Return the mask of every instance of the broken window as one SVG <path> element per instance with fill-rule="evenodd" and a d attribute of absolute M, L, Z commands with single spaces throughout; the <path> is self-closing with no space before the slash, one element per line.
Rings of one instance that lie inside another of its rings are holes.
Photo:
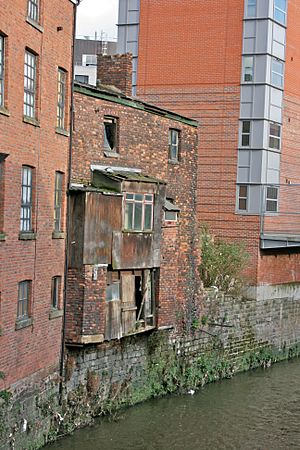
<path fill-rule="evenodd" d="M 124 229 L 127 231 L 151 231 L 153 227 L 153 210 L 154 198 L 153 194 L 143 194 L 125 193 L 124 196 Z"/>
<path fill-rule="evenodd" d="M 115 272 L 108 272 L 108 284 L 106 288 L 106 325 L 105 333 L 106 339 L 113 339 L 145 330 L 154 327 L 155 323 L 154 284 L 154 271 L 149 269 L 139 270 Z M 117 276 L 120 279 L 116 280 Z"/>
<path fill-rule="evenodd" d="M 164 209 L 165 215 L 165 221 L 168 221 L 177 222 L 178 218 L 178 214 L 180 210 L 174 203 L 173 199 L 169 198 L 168 197 L 165 201 Z"/>
<path fill-rule="evenodd" d="M 109 117 L 105 117 L 104 120 L 104 150 L 110 152 L 117 152 L 117 119 L 115 118 Z"/>

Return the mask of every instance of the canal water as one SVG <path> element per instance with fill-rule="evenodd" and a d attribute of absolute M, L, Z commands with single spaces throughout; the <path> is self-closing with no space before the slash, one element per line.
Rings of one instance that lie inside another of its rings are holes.
<path fill-rule="evenodd" d="M 211 450 L 217 449 L 252 450 L 279 450 L 300 449 L 300 358 L 295 360 L 278 364 L 267 370 L 261 369 L 238 375 L 230 380 L 209 384 L 193 395 L 171 396 L 146 402 L 121 412 L 120 417 L 117 421 L 99 420 L 94 427 L 83 429 L 46 448 L 50 450 Z"/>

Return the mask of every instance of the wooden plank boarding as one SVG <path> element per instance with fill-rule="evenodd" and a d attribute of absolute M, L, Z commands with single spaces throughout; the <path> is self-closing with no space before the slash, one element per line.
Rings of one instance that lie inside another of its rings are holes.
<path fill-rule="evenodd" d="M 131 274 L 122 274 L 121 281 L 122 303 L 121 311 L 122 321 L 122 327 L 123 335 L 130 333 L 135 331 L 136 323 L 136 314 L 135 291 L 135 276 Z"/>

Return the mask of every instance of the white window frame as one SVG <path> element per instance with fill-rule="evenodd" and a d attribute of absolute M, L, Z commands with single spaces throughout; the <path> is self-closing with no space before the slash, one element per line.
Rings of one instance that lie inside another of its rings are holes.
<path fill-rule="evenodd" d="M 281 148 L 281 125 L 277 123 L 273 122 L 272 121 L 269 125 L 269 148 L 275 149 L 276 150 L 280 150 Z M 278 127 L 279 132 L 279 136 L 275 134 L 272 134 L 271 130 L 272 126 L 274 126 Z M 275 142 L 279 145 L 277 146 L 271 145 L 272 141 L 275 143 Z"/>
<path fill-rule="evenodd" d="M 28 0 L 27 13 L 28 18 L 37 23 L 39 23 L 40 13 L 40 0 Z"/>
<path fill-rule="evenodd" d="M 255 17 L 256 15 L 257 1 L 255 0 L 247 0 L 246 13 L 246 17 Z"/>
<path fill-rule="evenodd" d="M 278 186 L 266 186 L 265 205 L 265 212 L 268 213 L 278 213 L 278 204 L 279 190 Z M 276 199 L 274 196 L 270 195 L 270 191 L 272 190 L 276 191 Z M 275 209 L 267 207 L 271 205 L 275 205 Z"/>
<path fill-rule="evenodd" d="M 123 227 L 124 231 L 135 232 L 152 232 L 153 230 L 154 203 L 154 194 L 142 193 L 138 193 L 128 192 L 124 193 L 123 200 Z M 135 212 L 137 203 L 142 206 L 142 210 L 141 227 L 139 228 L 135 228 Z M 145 228 L 145 218 L 147 205 L 151 205 L 151 223 L 149 228 Z M 132 226 L 126 226 L 126 208 L 130 203 L 132 206 L 131 220 Z M 142 199 L 138 199 L 139 196 L 142 196 Z"/>
<path fill-rule="evenodd" d="M 281 9 L 281 8 L 278 4 L 281 0 L 274 0 L 274 14 L 273 12 L 274 20 L 275 20 L 280 23 L 284 25 L 286 25 L 287 11 L 287 0 L 284 0 L 282 1 L 285 1 L 285 10 Z M 276 17 L 276 12 L 283 16 L 284 20 L 283 21 L 277 18 Z"/>
<path fill-rule="evenodd" d="M 32 51 L 25 49 L 24 74 L 24 116 L 34 119 L 36 114 L 36 90 L 37 68 L 37 56 Z"/>
<path fill-rule="evenodd" d="M 1 34 L 0 35 L 0 107 L 4 107 L 5 89 L 5 36 Z"/>
<path fill-rule="evenodd" d="M 278 59 L 274 58 L 272 58 L 271 67 L 271 84 L 279 88 L 283 89 L 284 85 L 284 63 Z M 282 70 L 280 73 L 277 69 L 277 68 L 274 67 L 276 64 L 281 66 Z"/>
<path fill-rule="evenodd" d="M 253 83 L 254 81 L 254 67 L 255 61 L 254 56 L 250 55 L 251 56 L 243 56 L 243 83 Z M 252 61 L 252 63 L 251 65 L 247 65 L 246 62 L 248 60 Z M 251 77 L 251 79 L 246 79 L 247 77 Z M 249 68 L 250 70 L 250 71 L 248 70 Z"/>
<path fill-rule="evenodd" d="M 33 171 L 32 167 L 28 166 L 22 166 L 22 171 L 21 198 L 21 202 L 20 225 L 20 232 L 32 232 L 32 221 L 33 201 L 33 197 L 32 193 L 33 189 Z"/>

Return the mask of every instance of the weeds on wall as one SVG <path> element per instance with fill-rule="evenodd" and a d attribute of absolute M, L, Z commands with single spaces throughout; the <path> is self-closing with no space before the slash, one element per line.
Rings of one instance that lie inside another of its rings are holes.
<path fill-rule="evenodd" d="M 219 290 L 227 294 L 236 294 L 240 292 L 242 287 L 245 286 L 246 282 L 245 278 L 242 274 L 248 263 L 249 259 L 249 255 L 247 252 L 243 243 L 235 243 L 237 242 L 228 243 L 221 239 L 215 238 L 209 231 L 208 226 L 203 226 L 201 236 L 201 264 L 199 267 L 201 279 L 203 283 L 204 288 L 216 287 Z"/>

